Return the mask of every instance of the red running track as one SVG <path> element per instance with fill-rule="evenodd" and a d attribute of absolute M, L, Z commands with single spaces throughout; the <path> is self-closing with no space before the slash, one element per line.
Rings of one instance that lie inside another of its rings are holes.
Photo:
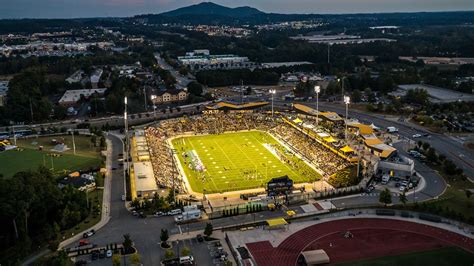
<path fill-rule="evenodd" d="M 457 246 L 474 253 L 474 240 L 459 234 L 432 226 L 405 221 L 391 219 L 353 218 L 326 222 L 310 226 L 295 233 L 283 241 L 278 247 L 274 248 L 269 241 L 256 242 L 246 244 L 258 266 L 287 266 L 296 264 L 299 255 L 303 250 L 324 249 L 328 255 L 332 263 L 336 263 L 401 254 L 411 252 L 424 251 L 447 246 Z M 352 238 L 344 238 L 343 234 L 348 230 L 355 236 Z"/>

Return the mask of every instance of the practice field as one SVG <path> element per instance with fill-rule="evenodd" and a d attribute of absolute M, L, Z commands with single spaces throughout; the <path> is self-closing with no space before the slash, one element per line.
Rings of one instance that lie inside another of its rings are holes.
<path fill-rule="evenodd" d="M 447 266 L 456 265 L 473 265 L 474 261 L 474 254 L 456 247 L 447 247 L 445 248 L 437 249 L 430 251 L 420 252 L 391 256 L 356 262 L 346 263 L 337 265 L 350 266 L 395 266 L 402 265 L 406 266 L 427 265 Z"/>
<path fill-rule="evenodd" d="M 320 174 L 280 144 L 267 133 L 258 131 L 228 133 L 216 135 L 194 136 L 177 138 L 172 141 L 173 146 L 176 150 L 182 167 L 193 190 L 199 192 L 214 193 L 264 187 L 270 179 L 287 175 L 296 183 L 311 182 L 321 178 Z"/>
<path fill-rule="evenodd" d="M 54 169 L 54 174 L 59 175 L 78 170 L 86 170 L 92 167 L 99 167 L 101 162 L 98 148 L 92 147 L 89 137 L 79 136 L 75 136 L 76 148 L 76 155 L 73 154 L 71 136 L 59 136 L 55 137 L 43 137 L 28 139 L 24 139 L 18 140 L 17 145 L 23 150 L 13 150 L 0 152 L 0 172 L 5 178 L 9 178 L 19 171 L 35 170 L 40 166 L 44 166 L 50 169 Z M 55 146 L 50 142 L 53 138 L 63 140 L 71 150 L 61 153 L 56 153 L 61 156 L 56 157 L 48 156 L 53 153 L 49 150 Z M 38 146 L 44 146 L 43 151 L 38 151 Z"/>

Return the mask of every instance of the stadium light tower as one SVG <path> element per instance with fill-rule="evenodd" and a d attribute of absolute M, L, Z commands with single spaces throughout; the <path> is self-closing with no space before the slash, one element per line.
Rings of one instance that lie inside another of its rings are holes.
<path fill-rule="evenodd" d="M 151 99 L 153 104 L 153 115 L 155 119 L 156 117 L 156 108 L 155 101 L 157 97 L 156 95 L 151 95 Z"/>
<path fill-rule="evenodd" d="M 128 101 L 126 96 L 124 99 L 124 121 L 125 143 L 125 151 L 124 156 L 126 156 L 126 159 L 127 171 L 128 172 L 124 171 L 124 192 L 125 200 L 127 196 L 126 181 L 126 177 L 127 172 L 130 173 L 129 160 L 129 149 L 128 130 L 128 122 L 127 107 Z"/>
<path fill-rule="evenodd" d="M 269 91 L 272 97 L 272 119 L 274 115 L 274 96 L 276 92 L 276 90 L 274 89 L 273 89 L 269 90 Z"/>
<path fill-rule="evenodd" d="M 348 115 L 348 107 L 350 103 L 350 97 L 348 96 L 344 96 L 344 102 L 346 106 L 346 113 L 345 130 L 345 138 L 347 142 L 347 131 Z"/>
<path fill-rule="evenodd" d="M 316 95 L 316 103 L 317 113 L 316 126 L 320 125 L 319 124 L 319 100 L 320 86 L 316 85 L 314 88 Z"/>

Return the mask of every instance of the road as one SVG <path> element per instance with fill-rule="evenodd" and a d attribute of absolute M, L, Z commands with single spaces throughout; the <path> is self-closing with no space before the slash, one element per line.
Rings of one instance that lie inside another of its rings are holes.
<path fill-rule="evenodd" d="M 181 75 L 180 73 L 171 66 L 161 57 L 159 53 L 155 53 L 154 56 L 157 61 L 158 64 L 162 69 L 170 71 L 170 72 L 175 78 L 177 83 L 176 84 L 176 89 L 182 89 L 186 87 L 192 80 L 190 77 Z"/>

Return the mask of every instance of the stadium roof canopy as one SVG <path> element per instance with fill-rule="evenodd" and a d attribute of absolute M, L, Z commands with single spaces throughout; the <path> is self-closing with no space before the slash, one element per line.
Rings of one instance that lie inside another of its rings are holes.
<path fill-rule="evenodd" d="M 331 136 L 324 138 L 325 141 L 329 143 L 335 142 L 338 141 Z"/>
<path fill-rule="evenodd" d="M 301 119 L 297 118 L 293 120 L 293 122 L 299 124 L 297 123 L 302 123 L 303 121 Z"/>
<path fill-rule="evenodd" d="M 367 135 L 375 133 L 374 132 L 374 128 L 370 126 L 372 125 L 367 125 L 359 123 L 352 123 L 348 122 L 347 125 L 351 127 L 357 128 L 359 130 L 359 134 L 363 135 Z"/>
<path fill-rule="evenodd" d="M 268 225 L 268 226 L 273 227 L 279 226 L 286 225 L 288 224 L 286 220 L 283 218 L 276 218 L 274 219 L 270 219 L 266 221 Z"/>
<path fill-rule="evenodd" d="M 228 102 L 220 102 L 213 105 L 208 106 L 205 108 L 212 110 L 239 110 L 252 109 L 262 107 L 269 104 L 269 102 L 251 102 L 243 104 L 236 104 Z"/>
<path fill-rule="evenodd" d="M 354 151 L 353 149 L 346 145 L 347 146 L 345 146 L 342 148 L 340 150 L 345 153 L 349 153 Z"/>
<path fill-rule="evenodd" d="M 301 254 L 304 258 L 307 265 L 313 265 L 326 264 L 330 262 L 329 256 L 327 254 L 324 250 L 320 249 L 318 250 L 303 251 Z"/>
<path fill-rule="evenodd" d="M 333 112 L 320 112 L 320 115 L 328 120 L 332 121 L 333 122 L 341 121 L 343 120 L 337 113 Z"/>

